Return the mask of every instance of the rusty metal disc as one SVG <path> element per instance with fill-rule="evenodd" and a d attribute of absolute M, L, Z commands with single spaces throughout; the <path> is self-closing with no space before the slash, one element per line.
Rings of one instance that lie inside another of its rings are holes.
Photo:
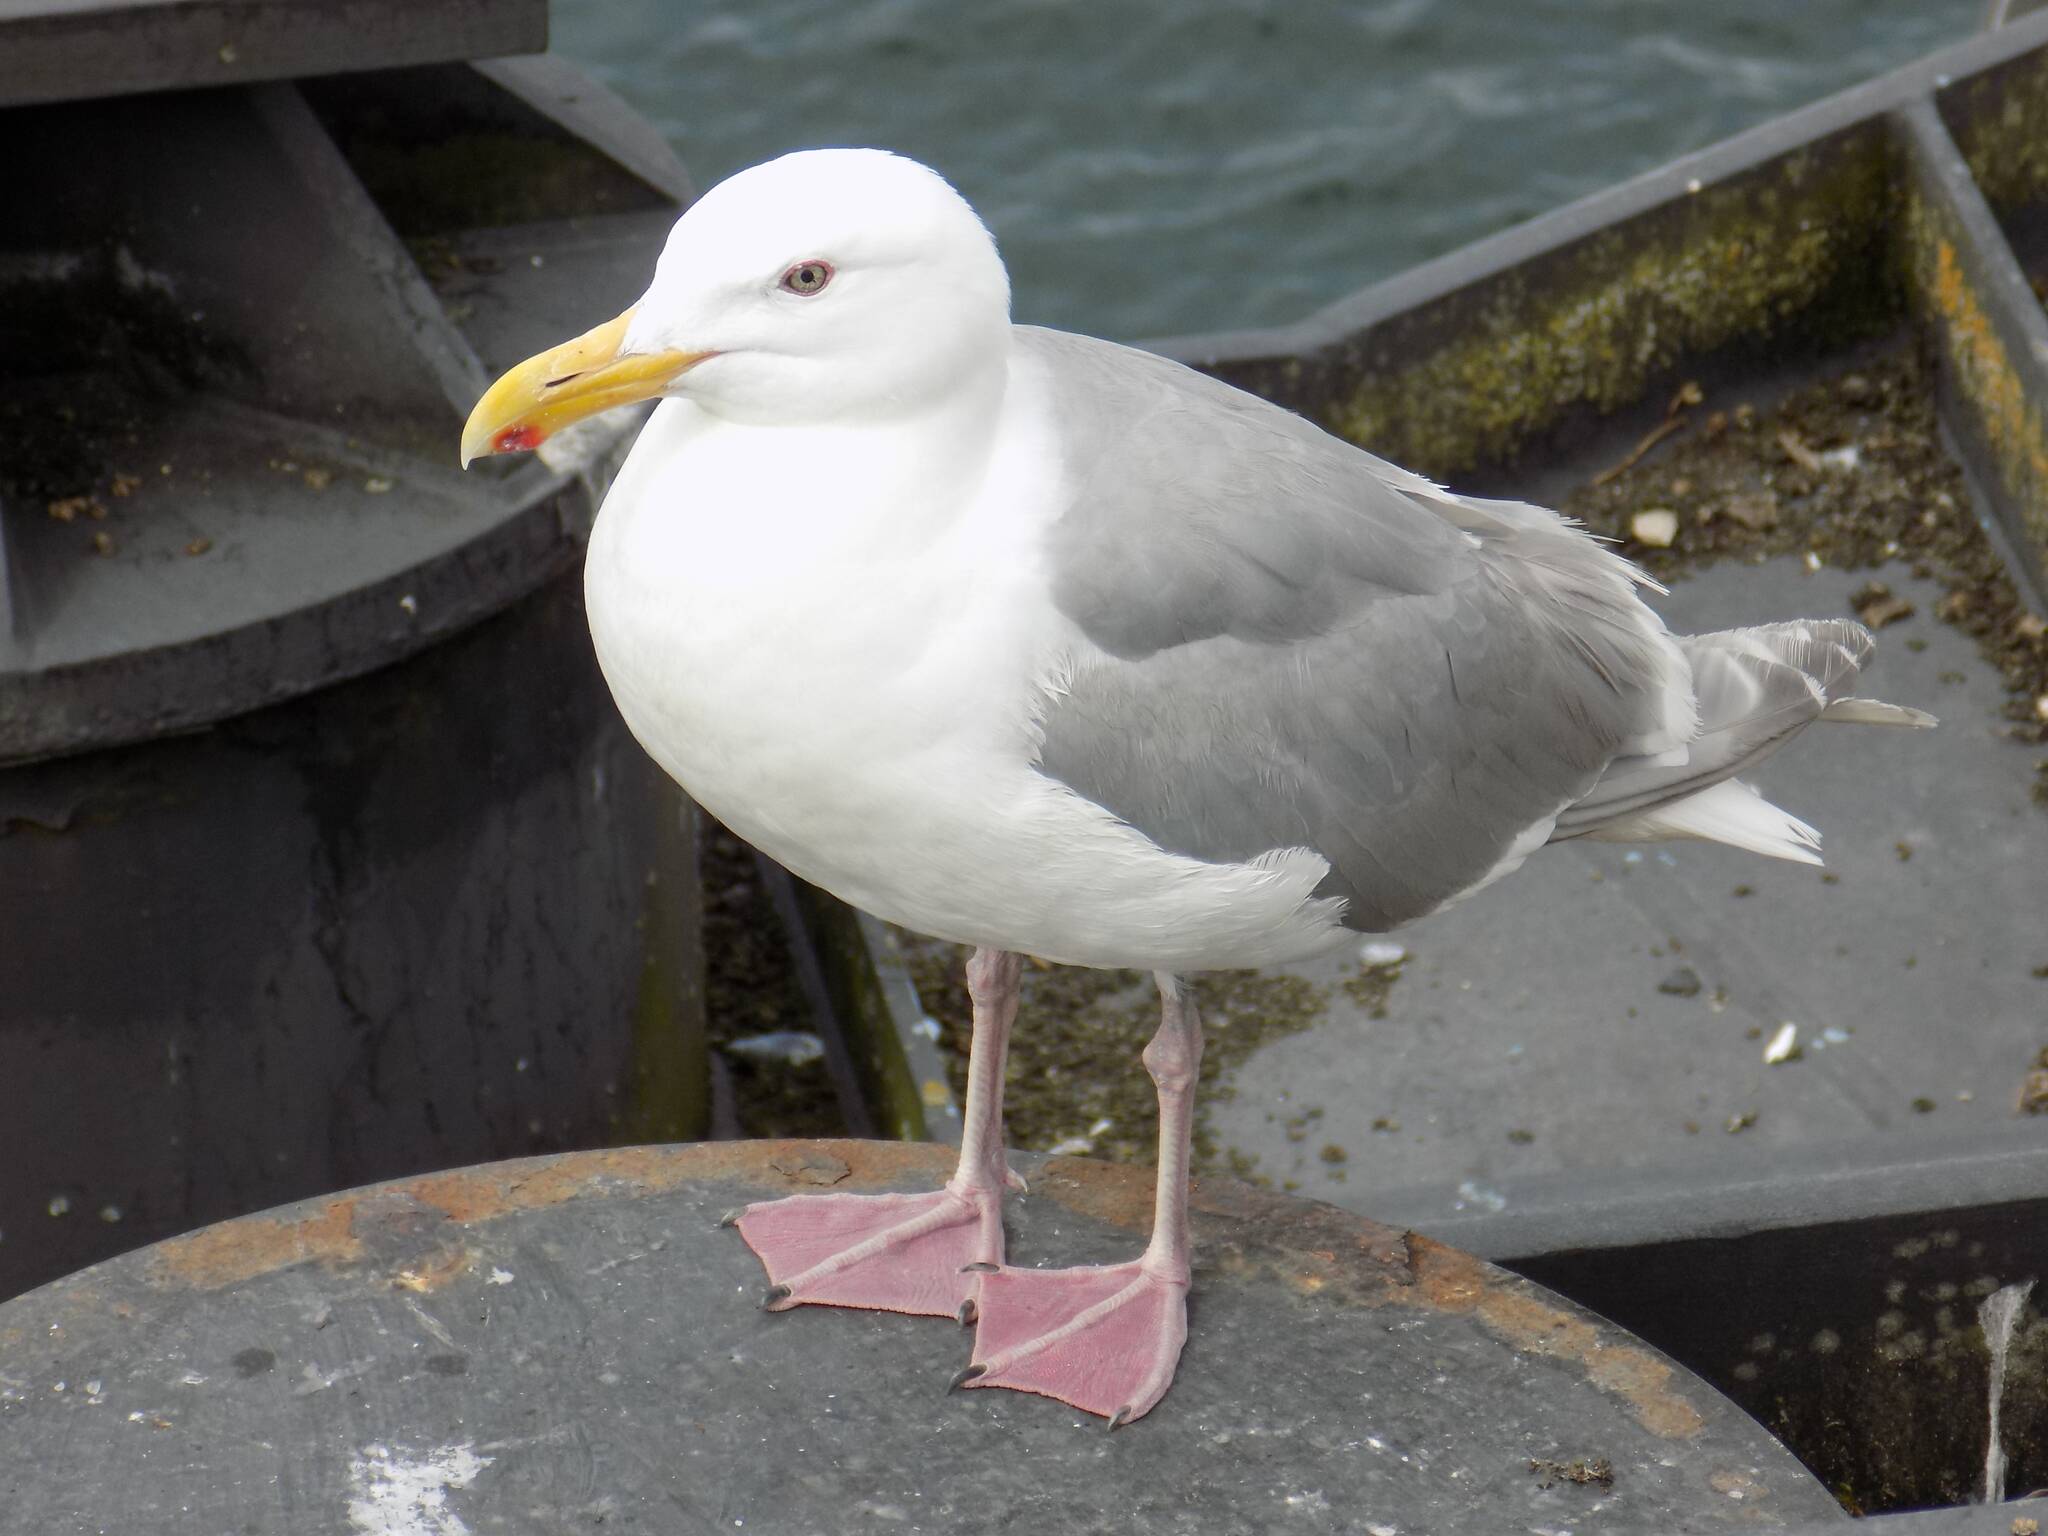
<path fill-rule="evenodd" d="M 1191 1333 L 1175 1387 L 1145 1420 L 1116 1432 L 1058 1402 L 1006 1392 L 946 1393 L 969 1337 L 948 1321 L 816 1308 L 763 1314 L 759 1263 L 717 1217 L 741 1202 L 788 1192 L 933 1187 L 951 1170 L 945 1148 L 891 1143 L 762 1141 L 570 1154 L 414 1178 L 221 1224 L 109 1262 L 0 1306 L 0 1503 L 19 1530 L 207 1533 L 580 1531 L 769 1532 L 1713 1530 L 1846 1518 L 1790 1454 L 1693 1376 L 1588 1312 L 1468 1255 L 1334 1209 L 1218 1180 L 1198 1185 Z M 1150 1216 L 1150 1171 L 1018 1155 L 1032 1190 L 1010 1201 L 1012 1263 L 1068 1264 L 1130 1257 Z"/>

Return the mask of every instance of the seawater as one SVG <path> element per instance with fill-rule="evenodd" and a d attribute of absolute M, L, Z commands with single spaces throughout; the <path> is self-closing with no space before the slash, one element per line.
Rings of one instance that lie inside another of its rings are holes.
<path fill-rule="evenodd" d="M 665 133 L 702 184 L 795 147 L 857 143 L 895 148 L 939 167 L 977 204 L 999 237 L 1013 273 L 1018 319 L 1127 339 L 1288 322 L 1356 288 L 1966 37 L 1980 21 L 1985 0 L 1388 0 L 1349 5 L 1299 0 L 1004 0 L 554 0 L 554 46 L 620 92 Z"/>

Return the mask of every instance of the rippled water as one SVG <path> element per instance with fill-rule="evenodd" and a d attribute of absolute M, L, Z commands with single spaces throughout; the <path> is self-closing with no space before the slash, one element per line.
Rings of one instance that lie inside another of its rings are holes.
<path fill-rule="evenodd" d="M 1000 238 L 1014 277 L 1018 318 L 1127 338 L 1289 321 L 1345 292 L 1960 39 L 1978 24 L 1984 0 L 1381 0 L 1345 5 L 1296 0 L 1191 0 L 1187 3 L 918 0 L 705 0 L 554 0 L 555 48 L 590 68 L 660 126 L 703 184 L 791 148 L 832 143 L 891 146 L 940 167 L 979 207 Z"/>

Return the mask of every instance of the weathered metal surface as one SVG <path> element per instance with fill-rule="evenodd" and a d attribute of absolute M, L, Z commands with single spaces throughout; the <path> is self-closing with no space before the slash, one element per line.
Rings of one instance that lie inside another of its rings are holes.
<path fill-rule="evenodd" d="M 706 1117 L 698 897 L 687 807 L 617 719 L 591 652 L 575 573 L 408 663 L 227 723 L 207 733 L 0 771 L 0 1296 L 199 1223 L 413 1170 L 596 1143 L 700 1134 Z"/>
<path fill-rule="evenodd" d="M 1373 1203 L 1386 1218 L 1415 1223 L 1593 1307 L 1701 1374 L 1793 1445 L 1819 1477 L 1861 1504 L 1900 1507 L 1967 1500 L 1979 1494 L 1986 1447 L 1987 1363 L 1975 1308 L 1992 1289 L 2048 1274 L 2048 1142 L 2034 1125 L 1873 1150 L 1866 1140 L 1805 1147 L 1797 1158 L 1499 1181 L 1500 1209 L 1444 1214 L 1441 1195 L 1395 1191 Z M 2048 1483 L 2048 1323 L 2038 1309 L 2025 1312 L 2008 1362 L 2003 1413 L 2014 1490 Z"/>
<path fill-rule="evenodd" d="M 614 419 L 579 434 L 546 462 L 462 474 L 454 453 L 461 418 L 499 356 L 479 357 L 505 327 L 494 318 L 467 328 L 449 311 L 447 242 L 470 225 L 519 227 L 519 320 L 564 335 L 639 292 L 686 180 L 602 90 L 578 91 L 567 68 L 511 65 L 485 75 L 467 66 L 434 66 L 313 83 L 19 108 L 1 115 L 0 202 L 14 212 L 0 241 L 0 367 L 8 408 L 0 417 L 0 761 L 55 755 L 191 728 L 398 660 L 504 606 L 570 565 L 634 424 Z M 509 305 L 495 266 L 464 270 L 464 312 Z M 545 271 L 556 240 L 579 246 L 573 276 Z M 598 134 L 632 163 L 624 166 L 555 115 Z M 47 508 L 90 508 L 74 523 Z"/>
<path fill-rule="evenodd" d="M 477 76 L 522 101 L 575 138 L 598 149 L 615 164 L 679 206 L 695 201 L 696 189 L 688 171 L 662 134 L 611 90 L 563 59 L 549 53 L 476 62 L 473 67 Z"/>
<path fill-rule="evenodd" d="M 2007 244 L 1995 216 L 1930 99 L 1902 107 L 1892 118 L 1911 172 L 1899 230 L 1916 315 L 1930 337 L 1940 366 L 1945 412 L 2015 555 L 2012 570 L 2037 609 L 2048 608 L 2048 401 L 2048 318 Z"/>
<path fill-rule="evenodd" d="M 1936 181 L 1924 192 L 1927 201 L 1967 227 L 1968 241 L 1958 251 L 1961 268 L 1949 295 L 1959 308 L 1965 283 L 1996 336 L 1991 344 L 2009 355 L 2008 368 L 2022 393 L 2040 390 L 2048 365 L 2048 333 L 2042 322 L 2039 284 L 2048 265 L 2048 92 L 2048 49 L 2040 49 L 1950 85 L 1935 97 L 1939 122 L 1918 119 L 1919 167 Z M 2041 430 L 2037 403 L 2031 414 L 2013 405 L 2010 386 L 1999 381 L 1981 331 L 1971 335 L 1943 314 L 1935 320 L 1950 353 L 1948 364 L 1960 385 L 1965 366 L 1982 378 L 1976 397 L 1958 412 L 1969 445 L 1997 451 L 1979 470 L 2009 535 L 2022 557 L 2037 610 L 2048 600 L 2048 493 L 2040 474 Z M 1960 153 L 1968 174 L 1957 176 L 1952 157 Z"/>
<path fill-rule="evenodd" d="M 1857 124 L 1686 194 L 1625 223 L 1611 225 L 1516 266 L 1490 282 L 1394 317 L 1320 358 L 1319 417 L 1331 430 L 1424 472 L 1444 477 L 1523 457 L 1577 410 L 1605 415 L 1644 396 L 1683 361 L 1692 369 L 1719 352 L 1815 352 L 1884 331 L 1896 320 L 1897 302 L 1882 261 L 1890 178 L 1883 132 L 1876 124 Z"/>
<path fill-rule="evenodd" d="M 413 64 L 542 51 L 547 45 L 547 0 L 165 0 L 17 0 L 0 10 L 0 106 L 205 86 L 220 86 Z"/>
<path fill-rule="evenodd" d="M 227 1224 L 83 1273 L 0 1308 L 0 1504 L 26 1530 L 58 1532 L 126 1524 L 164 1533 L 371 1529 L 409 1509 L 461 1530 L 865 1531 L 1668 1530 L 1775 1528 L 1829 1518 L 1833 1505 L 1789 1457 L 1701 1384 L 1591 1315 L 1468 1256 L 1340 1212 L 1227 1183 L 1198 1185 L 1191 1341 L 1172 1395 L 1146 1421 L 1112 1435 L 1057 1402 L 997 1392 L 947 1395 L 967 1338 L 945 1321 L 822 1309 L 760 1313 L 758 1263 L 716 1220 L 726 1206 L 779 1193 L 934 1186 L 950 1168 L 945 1149 L 890 1143 L 716 1143 L 567 1155 L 406 1180 Z M 1012 1258 L 1025 1263 L 1093 1262 L 1130 1253 L 1146 1215 L 1149 1174 L 1076 1160 L 1020 1160 L 1033 1192 L 1011 1201 Z"/>
<path fill-rule="evenodd" d="M 1909 1216 L 1933 1220 L 1944 1209 L 1986 1208 L 2048 1198 L 2048 1137 L 2038 1123 L 2025 1120 L 1993 1129 L 1930 1135 L 1874 1147 L 1866 1138 L 1816 1141 L 1800 1147 L 1795 1158 L 1763 1151 L 1742 1159 L 1699 1160 L 1633 1168 L 1612 1166 L 1496 1180 L 1497 1204 L 1470 1202 L 1460 1211 L 1442 1187 L 1415 1186 L 1379 1192 L 1372 1203 L 1380 1218 L 1420 1227 L 1481 1257 L 1508 1265 L 1545 1254 L 1631 1249 L 1686 1240 L 1731 1238 Z M 2048 1224 L 2039 1232 L 2044 1270 L 2048 1268 Z"/>
<path fill-rule="evenodd" d="M 2034 16 L 1959 45 L 1350 296 L 1289 327 L 1162 340 L 1157 347 L 1282 402 L 1376 451 L 1432 475 L 1463 477 L 1583 441 L 1603 417 L 1649 394 L 1663 398 L 1677 374 L 1708 380 L 1768 353 L 1778 365 L 1884 331 L 1902 313 L 1904 290 L 1890 252 L 1899 170 L 1884 118 L 1904 105 L 2038 51 L 2048 39 L 2048 17 Z"/>

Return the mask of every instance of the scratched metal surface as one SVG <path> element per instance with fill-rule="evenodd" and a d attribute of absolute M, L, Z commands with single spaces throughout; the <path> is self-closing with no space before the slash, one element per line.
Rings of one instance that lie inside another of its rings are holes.
<path fill-rule="evenodd" d="M 1224 1182 L 1199 1188 L 1192 1335 L 1175 1389 L 1149 1418 L 1114 1434 L 1055 1401 L 995 1391 L 945 1393 L 969 1341 L 946 1321 L 815 1309 L 761 1314 L 759 1266 L 716 1216 L 738 1201 L 789 1191 L 933 1186 L 949 1166 L 942 1148 L 886 1143 L 720 1143 L 563 1155 L 411 1179 L 230 1222 L 118 1259 L 0 1306 L 0 1527 L 42 1533 L 486 1532 L 1232 1531 L 1719 1530 L 1845 1518 L 1783 1449 L 1701 1383 L 1592 1315 L 1460 1252 L 1334 1209 Z M 1129 1255 L 1150 1209 L 1146 1174 L 1090 1161 L 1022 1158 L 1033 1192 L 1010 1202 L 1014 1262 L 1071 1264 Z M 1531 1459 L 1609 1461 L 1611 1487 L 1538 1476 Z"/>

